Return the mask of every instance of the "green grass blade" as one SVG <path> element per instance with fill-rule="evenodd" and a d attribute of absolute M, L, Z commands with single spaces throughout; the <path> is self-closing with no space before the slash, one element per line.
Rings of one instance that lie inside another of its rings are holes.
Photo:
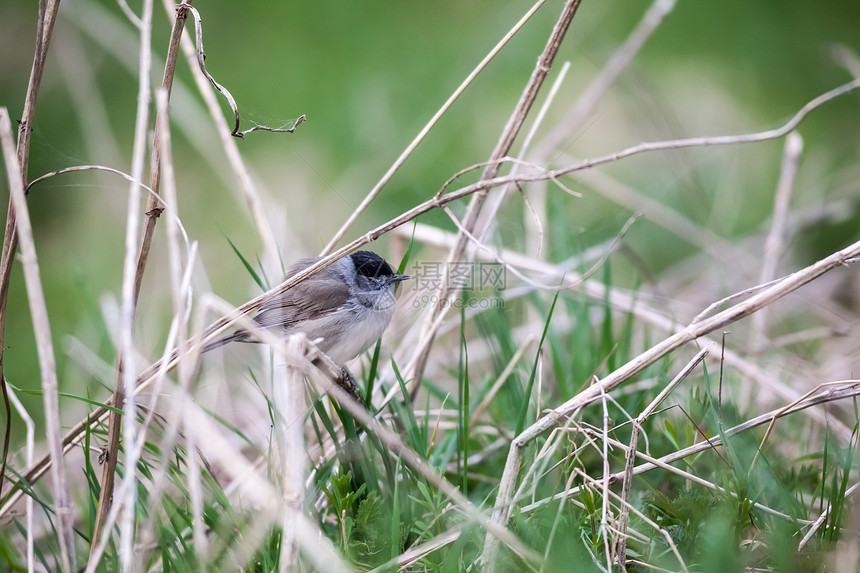
<path fill-rule="evenodd" d="M 268 290 L 265 283 L 247 259 L 242 254 L 233 242 L 225 234 L 225 238 L 229 244 L 234 253 L 239 259 L 257 285 L 263 290 Z"/>
<path fill-rule="evenodd" d="M 460 347 L 458 384 L 459 388 L 459 406 L 458 410 L 460 442 L 458 452 L 461 470 L 461 491 L 467 495 L 468 461 L 469 450 L 468 446 L 469 432 L 469 419 L 470 415 L 469 398 L 468 352 L 465 328 L 466 321 L 465 310 L 465 304 L 460 307 L 461 318 L 460 331 Z"/>
<path fill-rule="evenodd" d="M 536 352 L 533 364 L 526 388 L 525 395 L 518 419 L 515 434 L 518 435 L 524 430 L 530 401 L 530 397 L 534 382 L 540 357 L 541 350 L 549 329 L 550 324 L 560 291 L 556 291 L 546 319 L 541 337 Z"/>

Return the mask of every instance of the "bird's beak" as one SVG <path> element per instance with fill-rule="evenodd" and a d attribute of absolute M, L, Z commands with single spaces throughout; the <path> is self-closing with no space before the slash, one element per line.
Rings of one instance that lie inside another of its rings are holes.
<path fill-rule="evenodd" d="M 390 280 L 389 278 L 390 283 L 395 283 L 403 281 L 411 278 L 410 276 L 406 275 L 399 275 L 395 274 L 390 277 Z"/>

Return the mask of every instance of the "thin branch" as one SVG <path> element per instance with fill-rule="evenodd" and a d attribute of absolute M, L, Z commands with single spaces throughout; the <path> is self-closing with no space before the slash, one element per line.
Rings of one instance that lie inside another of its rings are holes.
<path fill-rule="evenodd" d="M 239 132 L 230 134 L 244 140 L 244 136 L 255 131 L 265 131 L 275 133 L 293 133 L 297 128 L 300 125 L 307 120 L 307 116 L 303 114 L 294 120 L 289 128 L 274 128 L 262 125 L 256 125 L 249 129 Z"/>
<path fill-rule="evenodd" d="M 642 143 L 603 157 L 583 161 L 575 165 L 567 167 L 551 172 L 558 176 L 609 163 L 638 154 L 651 151 L 739 144 L 760 142 L 782 137 L 795 130 L 807 115 L 822 105 L 860 87 L 860 77 L 837 87 L 815 98 L 803 106 L 788 122 L 777 128 L 749 134 L 732 135 L 711 137 L 698 137 L 647 143 Z"/>
<path fill-rule="evenodd" d="M 595 487 L 599 485 L 601 492 L 601 526 L 605 556 L 607 563 L 607 571 L 611 571 L 613 563 L 612 550 L 614 545 L 611 541 L 608 513 L 609 515 L 609 495 L 608 495 L 610 483 L 608 477 L 602 479 L 600 484 L 595 483 Z M 601 458 L 603 462 L 603 472 L 604 476 L 608 476 L 610 471 L 609 448 L 609 441 L 608 436 L 610 423 L 610 419 L 605 392 L 601 391 L 600 398 L 600 402 L 603 410 L 601 435 L 603 447 L 601 453 Z"/>
<path fill-rule="evenodd" d="M 283 533 L 279 563 L 281 573 L 298 570 L 298 560 L 297 533 L 295 524 L 299 516 L 303 515 L 305 492 L 304 485 L 306 458 L 306 450 L 304 440 L 305 393 L 303 381 L 306 375 L 302 368 L 297 366 L 299 359 L 303 359 L 307 345 L 307 337 L 302 333 L 288 337 L 285 344 L 286 362 L 286 383 L 277 385 L 274 390 L 274 399 L 277 411 L 275 422 L 278 436 L 279 454 L 281 460 L 280 475 L 282 482 L 282 523 Z M 311 363 L 305 362 L 309 368 Z"/>
<path fill-rule="evenodd" d="M 131 183 L 136 183 L 150 195 L 148 196 L 156 201 L 160 209 L 167 209 L 167 206 L 165 202 L 156 191 L 139 180 L 135 180 L 131 175 L 120 170 L 105 166 L 99 165 L 80 165 L 59 169 L 40 176 L 29 183 L 26 188 L 28 194 L 36 184 L 55 176 L 67 173 L 92 170 L 97 171 L 102 171 L 118 175 Z M 173 209 L 168 209 L 167 212 L 169 217 L 173 217 L 174 221 L 177 225 L 182 235 L 186 249 L 190 249 L 190 240 L 188 234 L 181 221 L 176 215 Z"/>
<path fill-rule="evenodd" d="M 0 139 L 10 190 L 11 200 L 14 204 L 20 248 L 20 259 L 23 267 L 29 306 L 37 344 L 45 414 L 46 436 L 52 462 L 53 493 L 61 557 L 60 563 L 62 571 L 70 572 L 75 562 L 73 517 L 62 451 L 58 386 L 55 358 L 46 304 L 42 287 L 34 240 L 25 195 L 22 174 L 19 170 L 14 145 L 10 118 L 6 108 L 0 108 Z"/>
<path fill-rule="evenodd" d="M 331 252 L 335 245 L 342 239 L 346 232 L 364 211 L 370 203 L 381 191 L 429 132 L 478 75 L 547 0 L 538 0 L 531 8 L 508 32 L 472 71 L 464 80 L 421 130 L 367 195 L 353 213 L 335 234 L 320 255 L 325 255 Z"/>
<path fill-rule="evenodd" d="M 689 324 L 695 324 L 700 322 L 713 313 L 717 309 L 728 303 L 759 293 L 785 279 L 790 275 L 786 275 L 777 279 L 774 279 L 762 284 L 757 284 L 753 286 L 731 294 L 711 303 L 691 320 Z M 846 264 L 851 261 L 845 260 Z"/>
<path fill-rule="evenodd" d="M 122 12 L 124 13 L 127 18 L 136 28 L 140 29 L 142 25 L 141 19 L 135 14 L 128 4 L 126 0 L 117 0 Z"/>
<path fill-rule="evenodd" d="M 567 33 L 582 0 L 567 0 L 530 77 L 490 157 L 490 161 L 499 160 L 508 154 L 525 121 L 550 70 L 563 40 Z M 441 284 L 435 297 L 436 302 L 422 324 L 422 345 L 415 349 L 411 370 L 406 372 L 406 377 L 411 379 L 410 398 L 414 398 L 421 384 L 426 363 L 435 338 L 435 325 L 439 324 L 438 318 L 445 315 L 449 307 L 443 304 L 451 294 L 459 290 L 458 286 L 449 284 L 449 269 L 450 265 L 446 264 L 442 273 Z M 470 200 L 462 226 L 472 234 L 478 236 L 482 235 L 487 221 L 481 221 L 482 212 L 489 188 L 478 190 Z M 448 263 L 462 261 L 470 239 L 463 233 L 459 233 L 457 243 L 446 258 Z M 492 163 L 484 171 L 478 183 L 494 180 L 499 170 L 499 163 Z M 490 561 L 483 561 L 483 566 L 494 569 L 494 559 Z M 496 539 L 487 539 L 492 546 L 497 546 Z"/>
<path fill-rule="evenodd" d="M 506 464 L 502 482 L 514 480 L 519 470 L 520 451 L 532 440 L 548 429 L 557 425 L 559 420 L 563 420 L 598 399 L 601 393 L 610 391 L 657 361 L 685 344 L 743 318 L 770 304 L 836 267 L 844 265 L 847 259 L 860 255 L 860 240 L 850 246 L 795 273 L 751 298 L 698 323 L 692 324 L 660 342 L 550 412 L 520 434 L 511 444 L 509 459 L 517 460 L 515 464 Z M 513 489 L 503 491 L 501 487 L 496 502 L 496 508 L 509 508 L 512 501 L 508 498 L 502 498 L 503 493 L 509 496 Z M 500 524 L 506 525 L 505 512 L 494 510 L 494 519 L 498 516 Z"/>
<path fill-rule="evenodd" d="M 831 386 L 842 386 L 846 384 L 859 384 L 860 380 L 846 380 L 822 384 L 809 391 L 799 398 L 786 406 L 779 411 L 779 414 L 783 414 L 818 392 L 822 387 Z M 753 459 L 750 465 L 749 472 L 751 472 L 760 456 L 765 444 L 774 429 L 775 423 L 779 416 L 775 416 L 770 422 L 767 427 Z"/>
<path fill-rule="evenodd" d="M 694 356 L 687 364 L 666 386 L 658 395 L 633 421 L 629 448 L 626 455 L 624 475 L 622 483 L 621 505 L 619 520 L 619 543 L 617 551 L 617 557 L 622 571 L 626 570 L 626 534 L 629 521 L 629 509 L 633 506 L 629 504 L 638 439 L 644 423 L 679 383 L 686 379 L 710 351 L 707 346 Z"/>
<path fill-rule="evenodd" d="M 759 283 L 765 283 L 777 278 L 777 267 L 785 248 L 785 231 L 799 158 L 803 147 L 802 139 L 796 132 L 792 132 L 786 139 L 784 147 L 780 177 L 774 200 L 774 209 L 770 227 L 765 243 Z M 761 350 L 766 338 L 767 309 L 764 309 L 753 318 L 753 340 L 749 343 L 754 352 Z"/>
<path fill-rule="evenodd" d="M 833 503 L 831 502 L 818 518 L 814 522 L 807 533 L 803 537 L 798 544 L 797 550 L 799 551 L 810 541 L 813 536 L 827 521 L 833 509 Z M 840 503 L 845 503 L 860 487 L 860 483 L 855 483 L 845 491 L 844 497 L 840 500 Z"/>
<path fill-rule="evenodd" d="M 860 396 L 860 384 L 856 381 L 843 381 L 839 383 L 825 383 L 817 386 L 812 395 L 788 408 L 779 408 L 755 417 L 726 430 L 722 437 L 717 435 L 700 442 L 661 457 L 653 462 L 649 461 L 634 468 L 632 474 L 634 476 L 675 462 L 721 445 L 723 437 L 730 437 L 780 418 L 793 414 L 818 405 L 848 399 L 853 399 Z M 579 488 L 573 488 L 522 507 L 520 512 L 530 512 L 547 503 L 578 493 Z M 610 478 L 613 483 L 624 478 L 627 470 L 613 474 Z"/>
<path fill-rule="evenodd" d="M 290 128 L 273 128 L 266 126 L 258 125 L 250 129 L 243 131 L 239 131 L 240 123 L 240 116 L 237 104 L 231 93 L 223 86 L 216 81 L 207 70 L 205 64 L 205 57 L 203 49 L 203 41 L 202 20 L 198 11 L 194 8 L 190 6 L 190 0 L 188 0 L 187 8 L 193 15 L 195 22 L 196 54 L 197 62 L 200 70 L 211 84 L 227 101 L 234 115 L 235 123 L 230 135 L 238 138 L 243 139 L 246 134 L 259 130 L 280 133 L 293 133 L 298 126 L 306 120 L 306 116 L 304 114 L 295 120 Z"/>
<path fill-rule="evenodd" d="M 33 60 L 21 119 L 19 125 L 16 161 L 21 184 L 26 185 L 28 171 L 31 135 L 35 109 L 53 29 L 59 7 L 59 0 L 40 0 Z M 11 412 L 3 368 L 5 348 L 6 313 L 12 267 L 15 257 L 18 240 L 14 202 L 10 196 L 7 212 L 2 251 L 0 255 L 0 381 L 6 413 L 2 459 L 0 463 L 0 491 L 1 493 L 6 468 L 11 432 Z M 7 165 L 7 172 L 13 168 Z"/>
<path fill-rule="evenodd" d="M 197 64 L 197 51 L 190 39 L 186 35 L 182 40 L 182 49 L 198 89 L 216 129 L 217 134 L 230 167 L 234 174 L 240 190 L 247 204 L 262 244 L 264 265 L 267 272 L 275 272 L 280 270 L 280 260 L 277 249 L 277 241 L 268 218 L 268 214 L 260 199 L 259 193 L 249 171 L 238 149 L 236 138 L 230 136 L 229 129 L 217 99 L 202 69 Z M 169 5 L 170 0 L 164 0 L 165 4 Z"/>

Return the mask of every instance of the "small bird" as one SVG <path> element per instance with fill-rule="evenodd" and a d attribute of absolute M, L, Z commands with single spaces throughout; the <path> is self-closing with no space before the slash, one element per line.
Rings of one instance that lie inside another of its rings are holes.
<path fill-rule="evenodd" d="M 358 356 L 378 340 L 390 323 L 395 310 L 394 285 L 410 276 L 396 274 L 383 258 L 371 251 L 358 251 L 341 258 L 293 287 L 263 303 L 254 320 L 259 326 L 273 331 L 281 337 L 302 332 L 339 366 Z M 239 330 L 208 345 L 205 352 L 233 341 L 258 342 L 253 333 L 246 330 Z M 319 261 L 318 257 L 298 260 L 287 272 L 287 279 Z"/>

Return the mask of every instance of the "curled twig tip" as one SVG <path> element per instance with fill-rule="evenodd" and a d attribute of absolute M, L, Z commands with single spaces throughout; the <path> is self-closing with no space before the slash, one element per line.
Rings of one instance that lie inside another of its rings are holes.
<path fill-rule="evenodd" d="M 280 133 L 292 133 L 302 123 L 307 119 L 303 113 L 289 128 L 274 128 L 266 126 L 257 125 L 250 129 L 244 131 L 240 131 L 240 116 L 237 103 L 229 90 L 217 82 L 214 78 L 207 70 L 205 64 L 206 57 L 203 50 L 202 31 L 202 19 L 198 11 L 189 4 L 184 3 L 180 6 L 185 6 L 185 11 L 190 11 L 194 18 L 195 22 L 195 47 L 198 65 L 201 71 L 210 83 L 227 101 L 234 115 L 234 125 L 231 135 L 243 140 L 245 135 L 258 130 Z"/>

